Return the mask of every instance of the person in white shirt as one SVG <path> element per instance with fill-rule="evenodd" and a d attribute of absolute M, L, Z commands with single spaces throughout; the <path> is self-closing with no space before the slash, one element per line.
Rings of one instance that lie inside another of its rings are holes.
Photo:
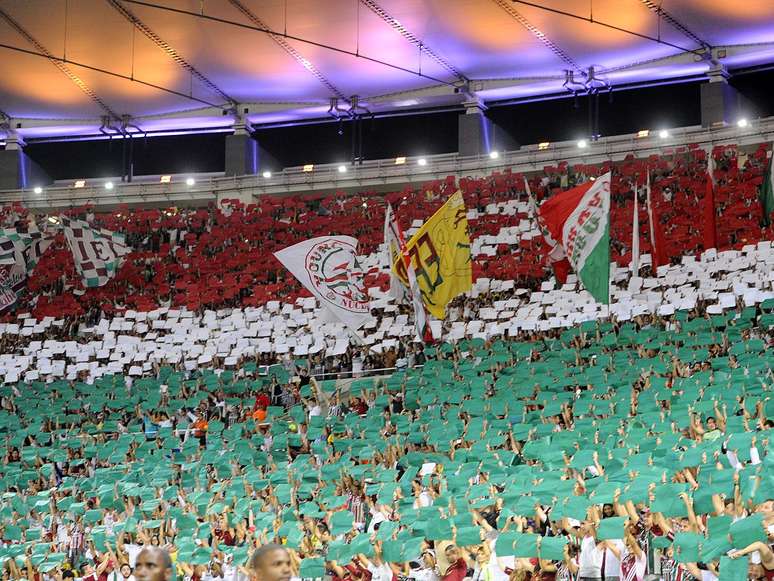
<path fill-rule="evenodd" d="M 579 581 L 597 581 L 602 579 L 602 563 L 604 552 L 597 547 L 597 542 L 591 531 L 592 524 L 584 523 L 581 528 L 582 539 L 581 543 L 579 561 Z"/>
<path fill-rule="evenodd" d="M 623 541 L 619 539 L 611 539 L 599 543 L 598 548 L 604 550 L 603 559 L 601 570 L 602 576 L 605 581 L 618 581 L 620 577 L 621 559 L 625 549 Z"/>
<path fill-rule="evenodd" d="M 136 581 L 133 572 L 132 567 L 127 563 L 125 563 L 120 566 L 120 568 L 111 572 L 108 576 L 108 581 Z"/>
<path fill-rule="evenodd" d="M 417 581 L 441 581 L 436 569 L 435 552 L 431 549 L 426 549 L 422 554 L 421 561 L 416 563 L 413 562 L 410 564 L 411 568 L 408 577 Z M 418 566 L 412 566 L 415 564 Z"/>

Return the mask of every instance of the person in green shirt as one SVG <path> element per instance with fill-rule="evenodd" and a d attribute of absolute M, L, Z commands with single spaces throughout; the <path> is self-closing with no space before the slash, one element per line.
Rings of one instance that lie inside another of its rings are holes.
<path fill-rule="evenodd" d="M 695 439 L 700 439 L 704 441 L 714 441 L 722 437 L 726 427 L 726 416 L 715 406 L 716 416 L 709 416 L 706 421 L 706 425 L 702 425 L 700 415 L 689 409 L 689 414 L 691 414 L 691 423 L 690 427 L 692 434 Z"/>

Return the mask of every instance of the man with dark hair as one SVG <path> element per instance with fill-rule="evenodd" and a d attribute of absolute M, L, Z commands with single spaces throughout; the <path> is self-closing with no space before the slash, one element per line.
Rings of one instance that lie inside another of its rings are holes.
<path fill-rule="evenodd" d="M 466 575 L 468 569 L 466 560 L 458 547 L 454 544 L 450 544 L 445 547 L 444 552 L 449 565 L 445 572 L 442 574 L 442 581 L 462 581 Z"/>
<path fill-rule="evenodd" d="M 134 572 L 135 581 L 170 581 L 172 577 L 172 562 L 169 553 L 160 547 L 148 546 L 142 549 L 137 557 Z"/>
<path fill-rule="evenodd" d="M 290 556 L 287 550 L 282 546 L 278 544 L 268 544 L 257 548 L 251 557 L 249 564 L 249 568 L 251 573 L 251 581 L 290 581 L 292 574 Z"/>

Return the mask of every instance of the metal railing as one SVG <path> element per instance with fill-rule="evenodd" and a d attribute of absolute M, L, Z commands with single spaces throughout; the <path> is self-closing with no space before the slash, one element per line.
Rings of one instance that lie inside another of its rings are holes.
<path fill-rule="evenodd" d="M 252 175 L 229 177 L 215 177 L 210 174 L 198 179 L 195 185 L 189 186 L 182 180 L 165 183 L 116 183 L 112 190 L 106 190 L 101 182 L 88 183 L 80 188 L 58 185 L 46 187 L 41 194 L 35 194 L 33 189 L 0 191 L 0 204 L 20 202 L 29 208 L 44 210 L 59 209 L 91 203 L 97 207 L 110 208 L 121 204 L 140 205 L 146 207 L 175 205 L 188 206 L 234 198 L 250 201 L 262 195 L 330 191 L 379 190 L 388 191 L 392 188 L 444 178 L 450 175 L 481 176 L 508 169 L 515 172 L 534 172 L 561 161 L 572 164 L 595 164 L 607 161 L 619 161 L 632 154 L 638 157 L 667 154 L 671 150 L 694 143 L 706 148 L 723 142 L 746 146 L 774 140 L 774 117 L 750 121 L 746 127 L 731 125 L 708 128 L 696 126 L 669 130 L 669 137 L 661 138 L 658 131 L 652 131 L 646 136 L 631 134 L 601 138 L 581 149 L 575 141 L 525 146 L 516 151 L 498 152 L 496 159 L 489 155 L 461 156 L 456 153 L 426 156 L 424 165 L 418 164 L 420 157 L 406 157 L 404 163 L 396 164 L 395 158 L 365 161 L 359 164 L 326 164 L 285 168 L 267 177 Z"/>

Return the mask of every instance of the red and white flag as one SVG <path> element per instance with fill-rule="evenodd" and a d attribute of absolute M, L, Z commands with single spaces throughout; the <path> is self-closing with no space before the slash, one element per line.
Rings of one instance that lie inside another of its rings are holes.
<path fill-rule="evenodd" d="M 631 262 L 632 272 L 634 276 L 638 275 L 640 263 L 640 254 L 639 209 L 639 190 L 638 186 L 635 186 L 632 228 L 632 255 Z"/>
<path fill-rule="evenodd" d="M 537 203 L 526 178 L 524 178 L 525 189 L 528 195 L 530 208 L 532 217 L 535 221 L 540 229 L 545 241 L 549 245 L 548 256 L 548 260 L 553 269 L 556 280 L 561 284 L 565 284 L 570 270 L 571 266 L 562 246 L 556 242 L 541 219 Z"/>
<path fill-rule="evenodd" d="M 705 193 L 702 203 L 702 215 L 703 245 L 705 250 L 717 247 L 715 202 L 714 197 L 715 180 L 714 176 L 715 164 L 711 149 L 708 153 L 707 171 Z"/>
<path fill-rule="evenodd" d="M 555 195 L 542 204 L 540 208 L 540 216 L 552 238 L 560 243 L 566 256 L 586 290 L 600 303 L 609 304 L 610 298 L 609 282 L 610 278 L 610 191 L 611 173 L 609 172 L 595 180 Z"/>
<path fill-rule="evenodd" d="M 658 266 L 668 263 L 665 252 L 666 251 L 663 236 L 662 228 L 659 221 L 659 217 L 652 198 L 652 192 L 650 182 L 650 172 L 648 171 L 646 186 L 646 200 L 648 213 L 651 247 L 651 253 L 652 269 L 655 276 Z"/>

